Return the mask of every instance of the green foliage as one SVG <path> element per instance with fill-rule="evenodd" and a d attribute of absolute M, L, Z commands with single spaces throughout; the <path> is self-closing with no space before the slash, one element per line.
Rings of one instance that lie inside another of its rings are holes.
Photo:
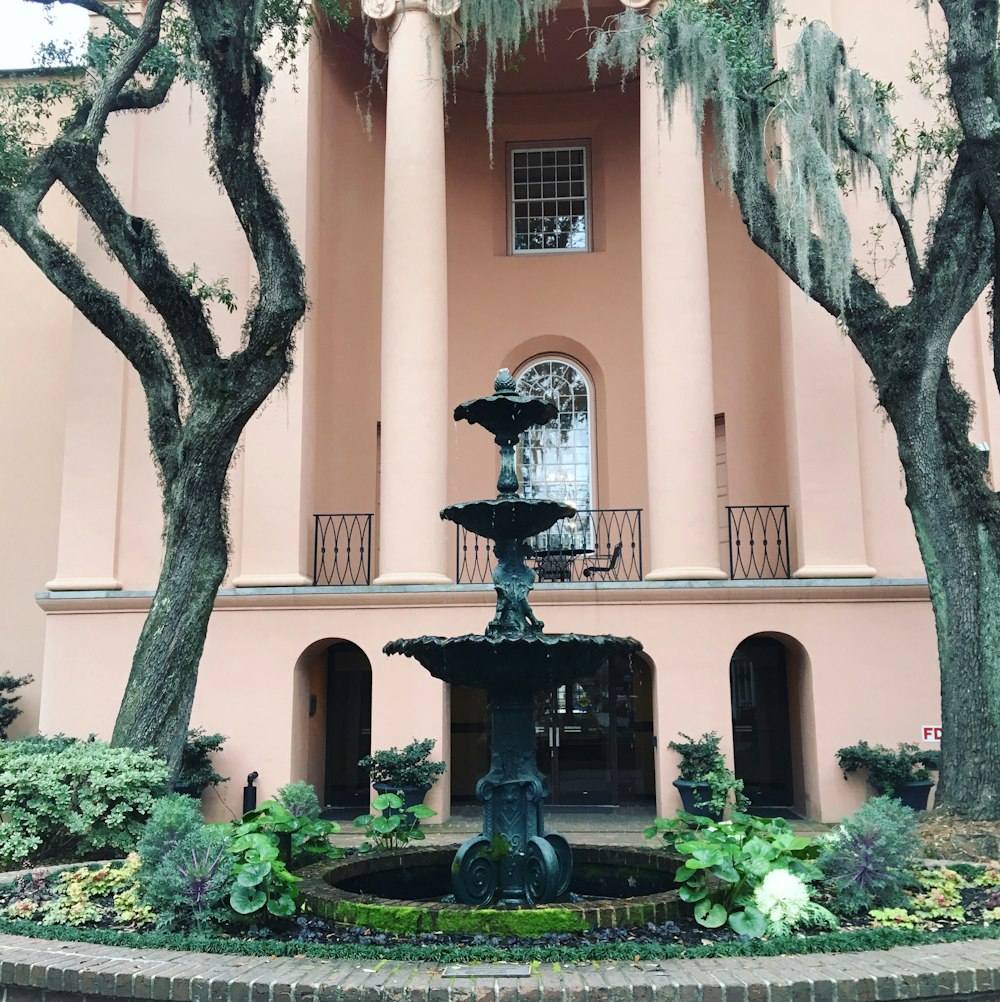
<path fill-rule="evenodd" d="M 230 905 L 234 911 L 241 915 L 252 914 L 264 908 L 274 916 L 287 917 L 294 914 L 299 878 L 291 873 L 280 858 L 276 837 L 252 831 L 236 837 L 229 847 L 229 851 L 236 855 L 236 881 L 231 890 Z"/>
<path fill-rule="evenodd" d="M 247 835 L 263 834 L 269 837 L 280 850 L 283 862 L 296 869 L 324 858 L 340 858 L 343 854 L 341 850 L 332 846 L 329 841 L 329 836 L 340 831 L 340 826 L 335 822 L 322 820 L 307 814 L 295 815 L 287 807 L 275 800 L 268 800 L 255 809 L 245 814 L 242 819 L 233 823 L 233 835 L 238 839 Z"/>
<path fill-rule="evenodd" d="M 353 823 L 364 832 L 365 838 L 357 850 L 363 853 L 398 848 L 410 842 L 423 840 L 425 836 L 419 825 L 420 820 L 436 815 L 436 812 L 422 804 L 416 804 L 403 810 L 403 800 L 395 793 L 382 793 L 374 799 L 372 806 L 375 813 L 358 816 Z"/>
<path fill-rule="evenodd" d="M 277 800 L 292 816 L 309 818 L 311 820 L 319 820 L 320 812 L 320 805 L 314 787 L 305 781 L 298 781 L 279 788 L 277 795 Z"/>
<path fill-rule="evenodd" d="M 1000 939 L 1000 924 L 985 926 L 969 925 L 931 932 L 908 929 L 877 928 L 808 936 L 778 936 L 767 939 L 750 939 L 692 947 L 651 943 L 599 943 L 577 948 L 556 945 L 521 947 L 506 945 L 447 945 L 434 943 L 381 945 L 332 945 L 304 942 L 156 932 L 136 933 L 66 926 L 40 927 L 30 922 L 0 919 L 0 932 L 43 939 L 93 943 L 137 949 L 163 949 L 262 957 L 306 957 L 360 961 L 412 961 L 429 964 L 505 961 L 517 963 L 550 962 L 590 963 L 603 960 L 640 961 L 662 959 L 836 954 L 934 943 L 988 941 Z"/>
<path fill-rule="evenodd" d="M 227 738 L 220 733 L 206 734 L 203 728 L 190 729 L 182 752 L 180 768 L 176 781 L 177 785 L 194 787 L 200 789 L 221 784 L 228 781 L 228 777 L 221 776 L 213 767 L 211 756 L 221 750 Z"/>
<path fill-rule="evenodd" d="M 676 874 L 680 897 L 693 906 L 695 921 L 708 928 L 717 928 L 727 923 L 736 933 L 753 937 L 764 935 L 767 925 L 765 917 L 754 902 L 754 893 L 768 873 L 779 868 L 809 881 L 819 875 L 813 862 L 818 851 L 813 840 L 796 836 L 788 822 L 781 819 L 764 819 L 737 813 L 730 820 L 716 824 L 703 824 L 705 819 L 679 811 L 674 819 L 658 819 L 645 831 L 646 837 L 661 837 L 668 850 L 682 857 L 683 861 Z"/>
<path fill-rule="evenodd" d="M 137 879 L 140 862 L 137 855 L 132 854 L 123 862 L 100 867 L 66 869 L 49 880 L 25 875 L 18 882 L 20 896 L 6 907 L 5 914 L 11 918 L 31 920 L 46 925 L 71 925 L 78 926 L 113 921 L 135 927 L 151 924 L 154 918 L 152 911 L 140 900 Z"/>
<path fill-rule="evenodd" d="M 900 907 L 907 903 L 905 891 L 914 882 L 910 872 L 921 850 L 913 812 L 894 799 L 884 796 L 869 801 L 823 838 L 818 864 L 832 898 L 832 908 L 837 914 L 849 915 L 878 907 Z"/>
<path fill-rule="evenodd" d="M 839 749 L 836 753 L 838 764 L 845 774 L 867 769 L 869 783 L 889 795 L 895 794 L 905 783 L 914 780 L 925 780 L 930 778 L 929 770 L 939 768 L 939 753 L 935 750 L 922 750 L 910 743 L 900 743 L 895 751 L 879 744 L 870 745 L 864 740 L 856 744 Z"/>
<path fill-rule="evenodd" d="M 96 854 L 127 853 L 134 848 L 153 805 L 155 792 L 161 789 L 168 775 L 165 764 L 148 752 L 112 747 L 95 740 L 84 742 L 56 738 L 48 747 L 45 741 L 12 741 L 0 745 L 0 865 L 8 868 L 52 859 L 92 857 Z"/>
<path fill-rule="evenodd" d="M 7 740 L 7 730 L 20 714 L 22 710 L 16 705 L 20 698 L 20 695 L 10 695 L 19 689 L 33 681 L 33 675 L 15 676 L 8 674 L 0 674 L 0 740 Z"/>
<path fill-rule="evenodd" d="M 370 770 L 371 784 L 384 783 L 399 789 L 410 787 L 431 787 L 446 770 L 446 763 L 438 761 L 430 761 L 429 757 L 436 743 L 433 738 L 419 740 L 415 739 L 400 750 L 394 746 L 374 753 L 359 760 L 357 767 Z"/>
<path fill-rule="evenodd" d="M 192 928 L 203 931 L 230 915 L 226 902 L 232 883 L 235 861 L 227 849 L 228 831 L 223 827 L 205 825 L 196 802 L 186 795 L 172 794 L 156 802 L 138 847 L 142 863 L 139 877 L 142 898 L 156 914 L 158 929 Z"/>
<path fill-rule="evenodd" d="M 716 732 L 705 732 L 700 738 L 696 739 L 680 731 L 680 736 L 684 741 L 670 741 L 667 748 L 680 754 L 679 776 L 682 780 L 696 782 L 706 782 L 709 774 L 725 768 L 725 761 L 720 749 L 721 736 Z"/>

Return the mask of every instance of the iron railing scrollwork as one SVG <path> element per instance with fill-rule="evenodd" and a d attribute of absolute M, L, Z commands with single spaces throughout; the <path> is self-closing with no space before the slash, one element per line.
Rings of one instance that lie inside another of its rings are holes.
<path fill-rule="evenodd" d="M 729 546 L 730 578 L 735 579 L 770 579 L 790 577 L 790 565 L 788 539 L 788 505 L 759 505 L 755 506 L 727 506 Z"/>
<path fill-rule="evenodd" d="M 529 561 L 536 573 L 539 583 L 580 581 L 600 583 L 606 581 L 642 581 L 641 509 L 595 509 L 578 511 L 572 518 L 562 520 L 550 529 L 529 540 L 534 552 Z M 496 561 L 490 541 L 457 525 L 456 544 L 456 584 L 490 583 Z"/>
<path fill-rule="evenodd" d="M 338 513 L 334 514 L 315 514 L 314 519 L 314 585 L 332 586 L 369 585 L 371 580 L 371 543 L 372 513 Z"/>

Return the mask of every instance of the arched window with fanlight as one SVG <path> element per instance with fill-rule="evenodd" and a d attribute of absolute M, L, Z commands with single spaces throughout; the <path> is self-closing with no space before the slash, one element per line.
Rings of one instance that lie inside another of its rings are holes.
<path fill-rule="evenodd" d="M 582 371 L 566 359 L 544 358 L 532 362 L 522 369 L 517 379 L 518 389 L 522 394 L 551 401 L 558 409 L 557 417 L 547 425 L 528 429 L 521 437 L 518 450 L 518 471 L 524 496 L 549 498 L 571 504 L 579 511 L 589 511 L 593 506 L 592 448 L 591 425 L 592 396 L 589 381 Z M 591 519 L 585 516 L 559 523 L 536 539 L 536 543 L 585 547 L 589 545 L 591 533 Z"/>

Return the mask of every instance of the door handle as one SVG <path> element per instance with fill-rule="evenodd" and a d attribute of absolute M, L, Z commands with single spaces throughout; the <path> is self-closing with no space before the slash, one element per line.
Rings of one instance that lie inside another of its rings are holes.
<path fill-rule="evenodd" d="M 555 745 L 553 733 L 554 729 L 550 726 L 548 729 L 548 742 L 550 750 L 557 746 Z"/>
<path fill-rule="evenodd" d="M 557 726 L 555 729 L 555 746 L 557 750 L 560 746 L 560 730 Z"/>

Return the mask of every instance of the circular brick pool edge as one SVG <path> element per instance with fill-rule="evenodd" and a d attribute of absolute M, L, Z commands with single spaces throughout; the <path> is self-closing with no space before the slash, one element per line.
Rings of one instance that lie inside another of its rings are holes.
<path fill-rule="evenodd" d="M 437 895 L 446 893 L 450 886 L 450 868 L 458 845 L 408 847 L 389 853 L 351 855 L 339 860 L 316 863 L 302 871 L 298 897 L 314 912 L 331 921 L 409 935 L 437 931 L 449 933 L 535 935 L 553 932 L 573 932 L 615 927 L 634 928 L 649 922 L 661 923 L 675 916 L 682 906 L 672 878 L 678 863 L 660 849 L 573 844 L 574 876 L 571 889 L 587 895 L 586 899 L 524 909 L 475 909 L 461 904 L 400 897 L 381 897 L 352 888 L 388 874 L 427 873 Z M 622 893 L 615 896 L 601 896 L 608 884 L 618 884 Z"/>

